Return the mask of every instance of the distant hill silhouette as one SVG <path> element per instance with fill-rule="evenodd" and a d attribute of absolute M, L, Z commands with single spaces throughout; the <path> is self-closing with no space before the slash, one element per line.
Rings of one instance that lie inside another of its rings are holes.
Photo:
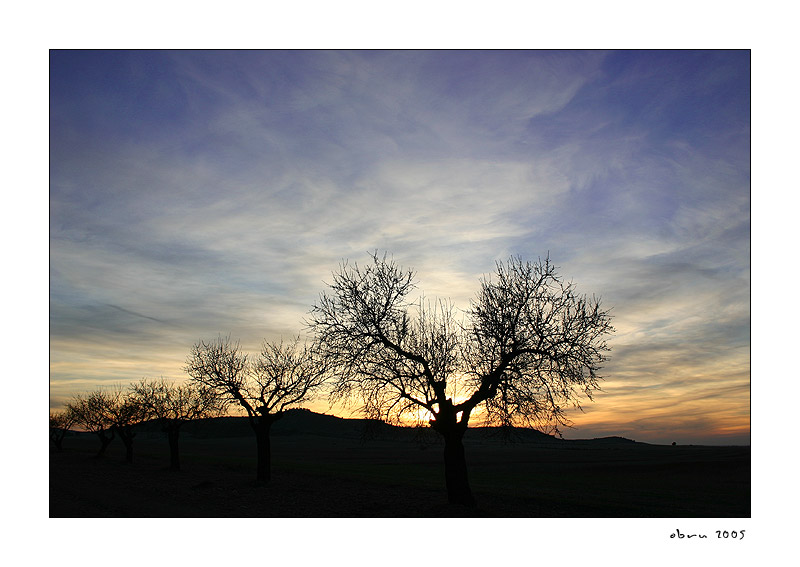
<path fill-rule="evenodd" d="M 441 442 L 440 436 L 428 427 L 404 427 L 392 425 L 381 421 L 361 418 L 344 418 L 332 415 L 317 413 L 302 407 L 285 411 L 284 417 L 273 424 L 271 435 L 283 437 L 297 435 L 351 439 L 366 441 L 403 441 L 427 444 L 437 444 Z M 639 444 L 632 440 L 616 436 L 578 440 L 566 440 L 529 428 L 507 428 L 474 426 L 467 430 L 464 441 L 479 442 L 514 442 L 563 445 L 588 443 L 609 445 L 620 444 Z M 235 417 L 227 416 L 187 422 L 181 429 L 181 435 L 199 438 L 232 438 L 253 436 L 253 432 L 246 417 Z M 150 421 L 139 426 L 140 433 L 148 437 L 163 435 L 158 422 Z M 79 435 L 91 435 L 87 433 L 73 432 Z"/>
<path fill-rule="evenodd" d="M 314 435 L 327 437 L 348 438 L 358 438 L 366 420 L 360 420 L 346 419 L 331 415 L 317 413 L 304 409 L 292 409 L 285 412 L 284 416 L 272 426 L 271 435 L 279 436 L 292 435 Z M 186 424 L 183 432 L 201 438 L 208 437 L 220 438 L 250 436 L 253 432 L 246 417 L 221 417 L 199 420 Z"/>
<path fill-rule="evenodd" d="M 611 437 L 594 438 L 588 441 L 596 443 L 613 444 L 624 443 L 631 444 L 636 443 L 635 441 L 625 438 L 617 436 L 609 436 Z"/>
<path fill-rule="evenodd" d="M 439 435 L 429 427 L 398 426 L 375 420 L 360 418 L 344 418 L 332 415 L 318 413 L 302 408 L 287 410 L 283 417 L 272 426 L 271 434 L 276 436 L 308 435 L 313 436 L 365 440 L 397 440 L 422 443 L 440 443 Z M 636 442 L 620 437 L 608 437 L 581 441 L 565 440 L 528 428 L 507 428 L 474 426 L 467 430 L 465 440 L 474 442 L 489 441 L 559 444 L 578 442 L 611 444 Z M 220 438 L 247 437 L 253 434 L 246 417 L 217 417 L 189 422 L 182 427 L 182 434 L 200 438 Z M 161 433 L 157 423 L 147 423 L 142 425 L 142 432 L 147 434 Z"/>

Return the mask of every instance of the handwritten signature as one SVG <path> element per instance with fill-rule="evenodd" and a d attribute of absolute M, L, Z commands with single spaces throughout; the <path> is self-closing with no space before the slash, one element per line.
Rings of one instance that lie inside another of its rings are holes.
<path fill-rule="evenodd" d="M 745 534 L 745 530 L 716 530 L 715 532 L 718 539 L 737 539 L 739 540 L 744 539 Z M 671 539 L 691 539 L 695 538 L 702 539 L 708 539 L 708 535 L 697 533 L 683 533 L 678 529 L 669 535 Z"/>

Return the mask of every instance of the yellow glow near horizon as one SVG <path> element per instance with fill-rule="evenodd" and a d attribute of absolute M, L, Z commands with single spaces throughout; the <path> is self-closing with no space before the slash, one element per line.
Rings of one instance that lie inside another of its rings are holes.
<path fill-rule="evenodd" d="M 582 401 L 583 412 L 567 408 L 567 416 L 575 427 L 563 430 L 564 437 L 575 438 L 617 435 L 640 440 L 656 439 L 664 441 L 672 436 L 680 436 L 684 439 L 719 439 L 722 443 L 728 438 L 744 439 L 750 435 L 750 369 L 749 352 L 744 351 L 724 360 L 672 360 L 672 353 L 660 353 L 655 356 L 628 356 L 624 366 L 619 365 L 612 350 L 611 364 L 603 372 L 602 391 L 595 393 L 594 402 Z M 97 343 L 82 349 L 80 341 L 58 341 L 50 347 L 58 347 L 51 357 L 50 410 L 59 410 L 76 394 L 82 394 L 102 386 L 125 385 L 146 378 L 156 379 L 162 377 L 179 383 L 187 379 L 183 369 L 186 352 L 173 346 L 166 346 L 146 360 L 135 356 L 125 357 L 117 345 Z M 326 399 L 319 399 L 304 405 L 313 411 L 348 418 L 361 418 L 356 400 L 352 406 L 330 406 Z M 461 380 L 451 380 L 447 393 L 458 404 L 472 392 Z M 401 421 L 407 425 L 427 425 L 432 416 L 424 409 L 418 407 Z M 484 425 L 484 414 L 480 406 L 471 415 L 470 427 Z M 613 345 L 621 348 L 634 343 L 627 336 L 624 344 Z"/>

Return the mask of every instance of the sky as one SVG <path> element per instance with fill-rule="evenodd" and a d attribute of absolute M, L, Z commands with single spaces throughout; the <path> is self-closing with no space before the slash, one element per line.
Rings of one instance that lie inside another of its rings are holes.
<path fill-rule="evenodd" d="M 58 410 L 74 394 L 148 378 L 187 379 L 182 367 L 194 342 L 227 334 L 255 353 L 263 340 L 287 339 L 303 331 L 303 320 L 343 259 L 365 263 L 371 250 L 388 251 L 400 265 L 416 269 L 419 294 L 447 299 L 467 310 L 483 276 L 511 254 L 532 260 L 548 255 L 581 293 L 599 296 L 612 313 L 615 328 L 601 392 L 568 416 L 575 426 L 563 432 L 567 439 L 615 435 L 652 443 L 750 444 L 750 53 L 746 51 L 115 51 L 50 51 L 50 297 L 50 407 Z M 312 409 L 351 416 L 320 401 Z"/>

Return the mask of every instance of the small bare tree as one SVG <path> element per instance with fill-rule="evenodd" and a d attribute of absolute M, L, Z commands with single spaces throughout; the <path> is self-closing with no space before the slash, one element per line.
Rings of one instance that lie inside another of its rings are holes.
<path fill-rule="evenodd" d="M 111 390 L 96 389 L 85 397 L 79 395 L 75 397 L 72 403 L 68 404 L 68 410 L 75 416 L 75 420 L 88 431 L 96 434 L 101 442 L 101 447 L 97 455 L 99 457 L 104 455 L 106 448 L 117 435 L 122 439 L 126 449 L 126 462 L 133 463 L 133 440 L 136 434 L 135 427 L 147 419 L 147 410 L 128 392 L 123 390 L 120 385 Z"/>
<path fill-rule="evenodd" d="M 62 443 L 65 436 L 76 420 L 75 413 L 67 409 L 57 412 L 50 412 L 49 419 L 49 431 L 50 439 L 55 446 L 58 452 L 62 452 Z"/>
<path fill-rule="evenodd" d="M 107 446 L 113 441 L 115 434 L 110 416 L 106 409 L 109 402 L 109 393 L 99 389 L 85 395 L 76 395 L 67 406 L 67 410 L 75 416 L 75 422 L 87 431 L 95 434 L 99 439 L 101 446 L 96 456 L 101 458 L 105 453 Z"/>
<path fill-rule="evenodd" d="M 307 344 L 300 344 L 299 337 L 288 343 L 272 343 L 265 341 L 259 356 L 251 363 L 247 354 L 242 351 L 238 342 L 232 343 L 228 336 L 207 342 L 202 340 L 194 345 L 187 360 L 186 371 L 193 380 L 212 389 L 219 395 L 238 405 L 245 410 L 249 422 L 256 436 L 257 448 L 257 482 L 269 482 L 271 475 L 271 454 L 270 431 L 273 423 L 282 417 L 285 410 L 310 400 L 324 382 L 327 370 L 323 360 L 318 357 Z"/>
<path fill-rule="evenodd" d="M 159 381 L 145 379 L 131 386 L 133 395 L 141 406 L 147 409 L 148 414 L 159 421 L 162 429 L 167 435 L 170 451 L 170 471 L 180 471 L 179 450 L 179 437 L 181 426 L 189 421 L 220 415 L 223 404 L 214 389 L 208 386 L 191 382 L 180 384 L 170 383 L 162 377 Z"/>
<path fill-rule="evenodd" d="M 323 292 L 308 322 L 334 375 L 333 400 L 361 398 L 367 417 L 397 420 L 420 414 L 430 416 L 429 425 L 444 438 L 445 476 L 449 502 L 473 506 L 475 502 L 469 486 L 462 438 L 474 411 L 481 405 L 489 419 L 506 426 L 518 423 L 554 429 L 567 424 L 563 406 L 577 403 L 580 393 L 589 397 L 598 386 L 598 374 L 606 349 L 605 336 L 612 331 L 608 312 L 601 309 L 599 301 L 576 295 L 572 284 L 563 283 L 549 259 L 532 264 L 513 257 L 506 262 L 497 262 L 496 276 L 482 279 L 479 293 L 462 324 L 456 321 L 452 304 L 408 302 L 406 298 L 415 287 L 413 271 L 400 268 L 391 260 L 374 254 L 366 267 L 344 263 L 334 275 L 329 293 Z"/>
<path fill-rule="evenodd" d="M 132 392 L 123 390 L 119 385 L 107 395 L 106 411 L 112 428 L 123 442 L 126 449 L 126 462 L 133 463 L 133 441 L 136 435 L 137 426 L 149 419 L 148 408 L 142 404 Z"/>

